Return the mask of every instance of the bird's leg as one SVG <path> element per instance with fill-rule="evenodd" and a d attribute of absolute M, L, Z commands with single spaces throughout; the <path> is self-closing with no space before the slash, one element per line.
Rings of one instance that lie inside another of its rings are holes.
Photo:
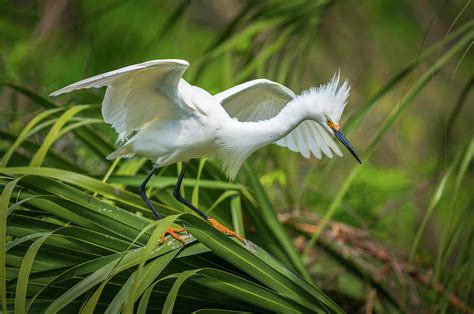
<path fill-rule="evenodd" d="M 154 164 L 152 169 L 147 175 L 145 179 L 138 188 L 138 192 L 149 208 L 150 208 L 157 219 L 161 219 L 161 217 L 157 210 L 156 210 L 151 202 L 151 200 L 147 197 L 146 192 L 146 186 L 148 182 L 153 175 L 157 168 L 157 164 Z"/>
<path fill-rule="evenodd" d="M 147 175 L 145 179 L 139 187 L 138 190 L 139 193 L 142 198 L 153 213 L 157 219 L 161 219 L 161 217 L 157 210 L 154 207 L 151 201 L 146 194 L 146 186 L 148 182 L 155 172 L 158 167 L 157 164 L 154 164 L 152 169 Z M 170 226 L 161 237 L 160 240 L 160 244 L 162 244 L 165 238 L 166 234 L 169 234 L 174 238 L 180 241 L 184 244 L 185 242 L 183 238 L 178 235 L 178 233 L 183 232 L 184 228 L 180 229 L 176 229 L 171 226 Z"/>
<path fill-rule="evenodd" d="M 241 236 L 232 230 L 226 227 L 221 224 L 216 220 L 213 218 L 210 217 L 206 220 L 215 228 L 219 231 L 227 235 L 236 237 L 237 238 L 242 242 L 245 244 L 245 239 Z"/>
<path fill-rule="evenodd" d="M 205 219 L 218 230 L 223 233 L 230 236 L 236 236 L 240 241 L 245 241 L 240 235 L 228 228 L 222 225 L 216 220 L 212 218 L 202 211 L 183 198 L 180 193 L 181 187 L 182 182 L 187 165 L 187 163 L 183 162 L 183 165 L 173 192 L 173 196 L 180 202 L 186 206 L 191 209 Z"/>

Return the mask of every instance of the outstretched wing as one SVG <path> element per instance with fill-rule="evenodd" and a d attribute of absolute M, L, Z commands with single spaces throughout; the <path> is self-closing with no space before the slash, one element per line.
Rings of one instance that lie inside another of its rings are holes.
<path fill-rule="evenodd" d="M 92 77 L 67 86 L 52 93 L 51 97 L 83 88 L 96 88 L 107 86 L 106 93 L 102 105 L 102 114 L 106 122 L 112 125 L 122 139 L 135 130 L 147 123 L 154 120 L 168 119 L 177 116 L 190 109 L 180 100 L 179 85 L 186 83 L 181 77 L 189 65 L 187 61 L 174 59 L 167 59 L 163 60 L 154 60 L 129 66 Z"/>
<path fill-rule="evenodd" d="M 272 81 L 264 79 L 257 79 L 233 87 L 214 96 L 221 104 L 231 116 L 236 118 L 241 121 L 257 121 L 269 119 L 277 115 L 285 105 L 297 96 L 293 91 L 282 85 Z M 292 151 L 299 152 L 306 158 L 310 157 L 311 153 L 318 159 L 322 158 L 322 154 L 332 158 L 334 153 L 343 156 L 339 148 L 325 129 L 316 122 L 307 120 L 303 122 L 285 137 L 276 142 L 276 144 L 286 147 Z"/>

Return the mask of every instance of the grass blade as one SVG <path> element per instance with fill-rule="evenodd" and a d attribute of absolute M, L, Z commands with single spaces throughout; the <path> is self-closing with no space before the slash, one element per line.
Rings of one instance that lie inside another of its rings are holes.
<path fill-rule="evenodd" d="M 183 272 L 184 273 L 179 274 L 170 291 L 167 296 L 162 312 L 164 314 L 172 314 L 173 312 L 174 305 L 178 294 L 178 292 L 181 286 L 187 279 L 200 271 L 200 269 L 194 269 L 196 270 L 191 270 Z"/>
<path fill-rule="evenodd" d="M 48 151 L 50 147 L 57 139 L 62 127 L 75 115 L 82 110 L 86 109 L 89 106 L 83 105 L 79 105 L 81 106 L 76 106 L 72 107 L 62 114 L 53 125 L 40 148 L 33 157 L 30 163 L 30 167 L 36 167 L 41 166 Z"/>
<path fill-rule="evenodd" d="M 425 229 L 427 223 L 432 214 L 434 209 L 439 202 L 444 193 L 447 181 L 452 171 L 448 171 L 441 179 L 435 192 L 433 195 L 428 207 L 423 218 L 421 225 L 418 230 L 412 247 L 410 251 L 409 257 L 409 261 L 411 262 L 417 249 L 423 233 Z"/>
<path fill-rule="evenodd" d="M 7 214 L 10 200 L 13 190 L 21 178 L 18 178 L 8 183 L 3 189 L 0 200 L 0 293 L 2 304 L 2 309 L 3 313 L 7 313 L 8 308 L 7 305 L 6 274 L 6 241 L 7 219 Z"/>
<path fill-rule="evenodd" d="M 379 128 L 366 149 L 363 155 L 362 159 L 365 160 L 369 157 L 385 134 L 395 123 L 428 83 L 450 59 L 462 50 L 465 45 L 471 42 L 474 36 L 474 32 L 472 31 L 467 33 L 433 64 L 422 76 L 409 91 L 402 101 L 399 106 L 395 107 Z M 342 200 L 351 184 L 363 165 L 358 165 L 352 169 L 332 202 L 321 223 L 318 232 L 314 234 L 308 243 L 304 252 L 304 256 L 308 256 L 310 248 L 316 243 L 316 241 L 324 229 Z"/>
<path fill-rule="evenodd" d="M 316 310 L 322 308 L 331 311 L 339 312 L 340 308 L 319 290 L 309 284 L 280 264 L 269 255 L 262 250 L 255 247 L 255 252 L 250 251 L 242 246 L 238 243 L 213 228 L 207 223 L 201 219 L 192 215 L 184 214 L 181 219 L 186 222 L 187 227 L 190 233 L 217 255 L 239 268 L 245 269 L 248 274 L 266 285 L 280 294 L 310 309 Z"/>
<path fill-rule="evenodd" d="M 231 207 L 231 211 L 233 226 L 234 230 L 240 235 L 245 238 L 245 231 L 242 212 L 240 195 L 233 195 L 235 196 L 231 196 L 230 203 Z"/>
<path fill-rule="evenodd" d="M 39 250 L 45 241 L 51 233 L 41 236 L 39 239 L 35 240 L 26 253 L 22 260 L 19 272 L 16 286 L 15 301 L 15 313 L 21 314 L 26 312 L 26 300 L 27 292 L 29 284 L 29 278 L 35 258 Z"/>
<path fill-rule="evenodd" d="M 282 225 L 278 221 L 272 205 L 267 195 L 255 174 L 255 171 L 252 170 L 248 163 L 244 163 L 243 169 L 251 189 L 254 193 L 257 201 L 260 205 L 260 213 L 263 219 L 271 228 L 276 240 L 282 248 L 283 251 L 291 262 L 291 264 L 306 280 L 311 281 L 311 277 L 304 265 L 300 257 L 296 251 L 293 244 L 286 233 Z"/>
<path fill-rule="evenodd" d="M 21 132 L 16 138 L 15 142 L 9 147 L 6 153 L 5 153 L 0 161 L 0 167 L 5 167 L 8 163 L 9 160 L 14 152 L 28 136 L 28 132 L 35 126 L 44 119 L 53 114 L 64 109 L 60 108 L 52 109 L 46 110 L 42 112 L 37 115 L 25 126 Z"/>

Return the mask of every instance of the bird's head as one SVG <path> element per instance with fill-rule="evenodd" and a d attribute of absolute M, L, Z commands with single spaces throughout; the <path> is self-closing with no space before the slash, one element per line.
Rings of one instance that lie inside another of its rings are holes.
<path fill-rule="evenodd" d="M 328 83 L 315 88 L 311 88 L 303 92 L 299 97 L 302 103 L 307 104 L 306 107 L 312 120 L 313 120 L 320 124 L 331 133 L 346 147 L 359 163 L 361 162 L 352 146 L 343 134 L 339 123 L 348 99 L 350 87 L 347 81 L 341 84 L 339 82 L 339 74 L 336 74 Z"/>

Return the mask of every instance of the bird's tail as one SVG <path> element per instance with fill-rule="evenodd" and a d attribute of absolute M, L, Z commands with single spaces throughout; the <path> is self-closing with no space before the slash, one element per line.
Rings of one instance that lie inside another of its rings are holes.
<path fill-rule="evenodd" d="M 136 155 L 135 154 L 134 152 L 133 152 L 131 143 L 130 143 L 121 147 L 114 151 L 106 157 L 106 159 L 111 160 L 117 158 L 130 158 Z"/>

